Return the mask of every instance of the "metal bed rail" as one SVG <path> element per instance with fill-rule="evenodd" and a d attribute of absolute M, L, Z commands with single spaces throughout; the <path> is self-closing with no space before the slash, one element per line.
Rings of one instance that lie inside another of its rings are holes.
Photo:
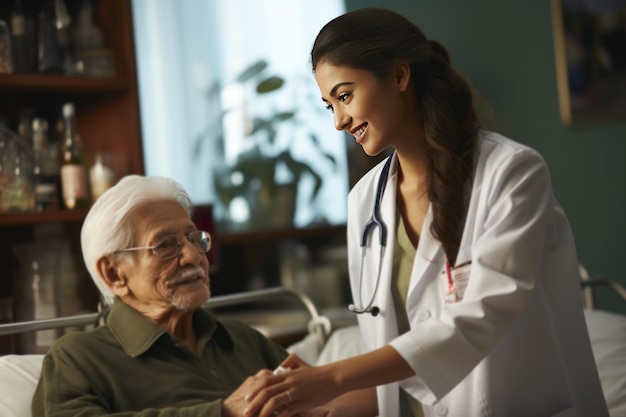
<path fill-rule="evenodd" d="M 235 306 L 254 302 L 265 301 L 280 297 L 288 296 L 296 300 L 305 307 L 311 317 L 308 324 L 308 331 L 318 336 L 321 344 L 325 343 L 331 331 L 331 324 L 329 319 L 321 315 L 316 307 L 309 297 L 293 289 L 282 287 L 271 287 L 273 288 L 262 289 L 239 293 L 211 297 L 202 307 L 206 309 Z M 0 335 L 11 335 L 36 331 L 75 327 L 83 327 L 96 324 L 100 313 L 89 313 L 79 315 L 55 318 L 0 324 Z"/>
<path fill-rule="evenodd" d="M 595 309 L 594 290 L 600 287 L 606 287 L 613 291 L 625 301 L 626 301 L 626 288 L 617 281 L 611 278 L 602 276 L 591 276 L 583 264 L 579 263 L 578 267 L 583 295 L 584 307 L 591 309 Z"/>

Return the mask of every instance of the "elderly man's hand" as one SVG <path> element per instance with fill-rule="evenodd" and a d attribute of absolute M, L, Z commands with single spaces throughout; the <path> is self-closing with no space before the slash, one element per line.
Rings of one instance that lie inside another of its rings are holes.
<path fill-rule="evenodd" d="M 248 405 L 246 398 L 250 393 L 253 388 L 258 387 L 259 382 L 259 378 L 263 378 L 272 375 L 272 371 L 266 369 L 260 371 L 255 375 L 249 377 L 229 396 L 222 401 L 222 413 L 223 417 L 244 417 L 244 412 Z"/>

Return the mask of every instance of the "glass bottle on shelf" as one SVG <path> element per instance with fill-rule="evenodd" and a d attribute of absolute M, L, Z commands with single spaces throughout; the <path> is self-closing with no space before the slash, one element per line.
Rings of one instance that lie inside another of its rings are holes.
<path fill-rule="evenodd" d="M 64 61 L 63 52 L 58 40 L 52 5 L 49 1 L 44 1 L 39 12 L 38 19 L 38 32 L 37 53 L 38 71 L 46 73 L 62 73 L 64 70 Z"/>
<path fill-rule="evenodd" d="M 75 52 L 78 57 L 81 57 L 87 51 L 100 49 L 104 47 L 104 38 L 102 32 L 93 22 L 93 3 L 89 0 L 84 0 L 81 4 L 78 15 L 77 23 L 72 34 Z"/>
<path fill-rule="evenodd" d="M 95 155 L 95 160 L 89 171 L 91 194 L 92 201 L 94 202 L 108 189 L 113 185 L 114 175 L 112 169 L 105 164 L 103 153 L 99 153 Z"/>
<path fill-rule="evenodd" d="M 75 124 L 75 111 L 73 103 L 64 103 L 62 110 L 64 125 L 64 134 L 61 152 L 61 188 L 64 207 L 70 209 L 89 207 L 89 200 L 88 181 L 86 160 L 79 137 L 76 133 Z"/>
<path fill-rule="evenodd" d="M 63 60 L 63 72 L 66 74 L 76 74 L 75 61 L 72 51 L 71 26 L 72 20 L 67 10 L 64 0 L 54 0 L 54 17 L 57 40 L 62 52 Z"/>
<path fill-rule="evenodd" d="M 8 25 L 4 20 L 0 19 L 0 74 L 7 74 L 12 73 L 12 64 L 11 41 L 10 30 Z"/>
<path fill-rule="evenodd" d="M 17 134 L 27 143 L 31 143 L 32 139 L 32 121 L 36 111 L 32 108 L 25 108 L 27 109 L 20 110 L 18 116 Z"/>
<path fill-rule="evenodd" d="M 72 34 L 75 56 L 77 61 L 77 65 L 85 75 L 92 76 L 106 77 L 114 75 L 113 62 L 111 51 L 105 47 L 104 37 L 101 30 L 94 22 L 93 14 L 94 10 L 92 0 L 83 0 L 79 9 L 77 22 Z"/>
<path fill-rule="evenodd" d="M 10 17 L 12 41 L 13 72 L 18 73 L 23 73 L 36 72 L 36 48 L 35 27 L 33 18 L 27 9 L 25 8 L 22 0 L 15 0 L 15 6 Z"/>
<path fill-rule="evenodd" d="M 35 181 L 35 208 L 40 211 L 56 205 L 57 201 L 57 185 L 59 168 L 58 159 L 58 153 L 48 141 L 48 123 L 46 119 L 40 118 L 34 118 L 32 124 L 33 158 L 33 170 Z"/>

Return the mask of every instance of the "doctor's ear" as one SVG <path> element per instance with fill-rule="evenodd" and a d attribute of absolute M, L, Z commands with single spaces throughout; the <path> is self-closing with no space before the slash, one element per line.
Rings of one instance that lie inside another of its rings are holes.
<path fill-rule="evenodd" d="M 127 284 L 127 279 L 123 271 L 114 261 L 112 256 L 108 255 L 97 259 L 96 266 L 100 276 L 105 283 L 114 294 L 118 296 L 125 295 L 128 289 Z"/>
<path fill-rule="evenodd" d="M 411 69 L 409 64 L 405 61 L 399 61 L 394 64 L 391 70 L 391 74 L 394 82 L 398 87 L 399 91 L 404 92 L 407 90 L 410 83 L 411 77 Z"/>

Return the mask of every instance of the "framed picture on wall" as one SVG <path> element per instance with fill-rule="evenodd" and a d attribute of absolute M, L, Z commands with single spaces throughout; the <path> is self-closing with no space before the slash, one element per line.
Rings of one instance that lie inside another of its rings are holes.
<path fill-rule="evenodd" d="M 568 126 L 601 122 L 622 120 L 626 121 L 626 0 L 552 0 L 553 29 L 560 113 L 563 123 Z"/>

